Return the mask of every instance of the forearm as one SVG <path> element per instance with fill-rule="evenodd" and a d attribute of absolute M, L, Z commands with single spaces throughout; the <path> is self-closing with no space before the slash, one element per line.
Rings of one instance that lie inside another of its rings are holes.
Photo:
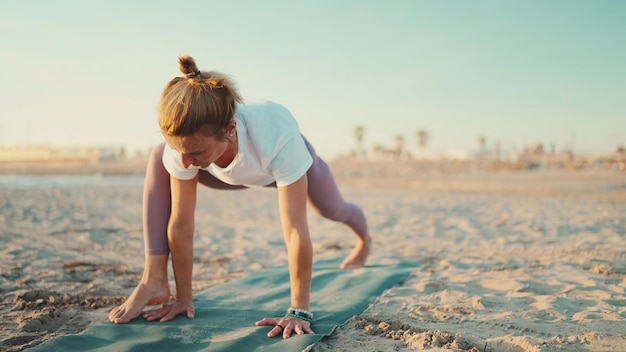
<path fill-rule="evenodd" d="M 307 222 L 306 209 L 307 190 L 308 186 L 306 175 L 304 175 L 299 179 L 290 185 L 278 188 L 279 205 L 281 220 L 285 243 L 287 247 L 288 255 L 290 279 L 291 295 L 291 307 L 298 308 L 309 310 L 310 306 L 310 294 L 312 271 L 312 246 Z"/>
<path fill-rule="evenodd" d="M 287 236 L 287 243 L 291 291 L 291 307 L 310 310 L 310 294 L 312 271 L 312 246 L 310 238 L 305 230 L 305 234 L 299 233 L 295 233 Z"/>
<path fill-rule="evenodd" d="M 192 283 L 193 261 L 193 226 L 178 226 L 175 224 L 169 226 L 168 237 L 168 241 L 172 257 L 172 263 L 176 286 L 176 300 L 192 300 Z"/>

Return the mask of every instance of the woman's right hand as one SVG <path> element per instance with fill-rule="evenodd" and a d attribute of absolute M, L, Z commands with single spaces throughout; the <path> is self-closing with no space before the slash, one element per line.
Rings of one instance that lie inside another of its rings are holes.
<path fill-rule="evenodd" d="M 171 320 L 175 317 L 179 315 L 186 314 L 187 318 L 193 319 L 195 315 L 195 310 L 193 306 L 192 300 L 181 300 L 177 299 L 172 303 L 162 304 L 159 308 L 145 312 L 143 316 L 146 320 L 150 321 L 154 321 L 158 320 L 161 322 L 165 322 Z"/>

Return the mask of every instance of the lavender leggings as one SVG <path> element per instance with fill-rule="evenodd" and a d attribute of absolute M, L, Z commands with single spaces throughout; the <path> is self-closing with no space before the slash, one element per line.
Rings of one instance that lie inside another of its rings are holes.
<path fill-rule="evenodd" d="M 161 143 L 153 149 L 148 162 L 144 186 L 143 201 L 143 224 L 146 255 L 165 255 L 169 253 L 167 234 L 168 223 L 171 210 L 170 183 L 170 175 L 163 166 L 162 159 L 165 143 Z M 366 220 L 362 211 L 358 206 L 344 201 L 338 189 L 333 176 L 328 166 L 316 153 L 309 142 L 305 138 L 305 142 L 314 162 L 307 172 L 308 186 L 308 198 L 312 206 L 325 218 L 344 223 L 356 234 L 363 239 L 368 233 Z M 206 171 L 199 171 L 199 182 L 208 187 L 216 189 L 231 190 L 244 189 L 248 187 L 229 185 L 219 180 Z"/>

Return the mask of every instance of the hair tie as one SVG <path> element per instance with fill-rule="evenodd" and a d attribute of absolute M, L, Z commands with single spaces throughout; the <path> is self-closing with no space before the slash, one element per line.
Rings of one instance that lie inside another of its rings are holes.
<path fill-rule="evenodd" d="M 187 77 L 187 78 L 192 79 L 190 78 L 194 78 L 201 75 L 201 71 L 199 70 L 196 71 L 196 72 L 188 74 Z"/>

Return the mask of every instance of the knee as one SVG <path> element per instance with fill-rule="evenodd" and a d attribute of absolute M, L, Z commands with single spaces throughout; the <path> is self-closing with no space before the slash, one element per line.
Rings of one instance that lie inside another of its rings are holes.
<path fill-rule="evenodd" d="M 330 207 L 326 206 L 318 207 L 320 206 L 314 206 L 319 215 L 327 219 L 339 222 L 345 222 L 348 217 L 350 210 L 349 204 L 344 203 L 343 206 L 334 206 Z"/>

